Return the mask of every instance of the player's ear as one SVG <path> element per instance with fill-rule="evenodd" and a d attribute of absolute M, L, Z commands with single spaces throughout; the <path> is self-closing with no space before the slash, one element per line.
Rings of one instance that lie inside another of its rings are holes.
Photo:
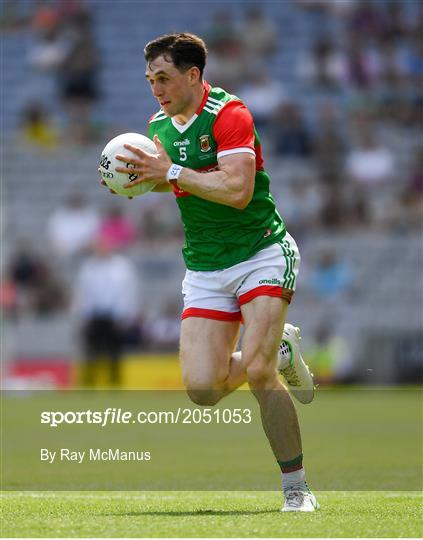
<path fill-rule="evenodd" d="M 189 81 L 191 84 L 195 84 L 200 80 L 201 76 L 201 74 L 199 68 L 196 66 L 192 66 L 189 70 L 188 74 L 189 76 Z"/>

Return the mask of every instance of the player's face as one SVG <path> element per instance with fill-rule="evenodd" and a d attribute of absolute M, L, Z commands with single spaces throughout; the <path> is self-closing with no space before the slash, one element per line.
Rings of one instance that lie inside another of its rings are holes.
<path fill-rule="evenodd" d="M 171 61 L 167 61 L 163 56 L 159 56 L 147 65 L 146 76 L 154 96 L 158 101 L 165 114 L 171 117 L 178 115 L 182 115 L 190 109 L 193 99 L 193 81 L 191 69 L 182 74 L 174 65 Z"/>

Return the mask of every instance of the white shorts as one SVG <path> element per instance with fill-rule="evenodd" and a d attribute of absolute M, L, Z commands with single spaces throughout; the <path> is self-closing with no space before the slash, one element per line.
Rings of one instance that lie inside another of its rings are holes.
<path fill-rule="evenodd" d="M 281 241 L 260 251 L 249 259 L 226 269 L 214 271 L 195 271 L 187 270 L 182 285 L 182 291 L 184 299 L 184 309 L 181 318 L 198 317 L 224 321 L 242 321 L 240 306 L 259 296 L 273 296 L 282 298 L 290 302 L 296 287 L 296 282 L 300 264 L 300 255 L 294 239 L 287 233 Z"/>

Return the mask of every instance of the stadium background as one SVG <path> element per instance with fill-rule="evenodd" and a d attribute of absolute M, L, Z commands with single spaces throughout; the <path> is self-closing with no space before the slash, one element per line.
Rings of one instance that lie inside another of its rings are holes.
<path fill-rule="evenodd" d="M 112 136 L 129 131 L 145 132 L 146 121 L 158 109 L 144 78 L 143 44 L 167 31 L 192 31 L 207 39 L 210 51 L 207 79 L 214 85 L 221 84 L 244 99 L 255 113 L 276 202 L 302 252 L 302 270 L 288 320 L 302 326 L 305 354 L 321 384 L 336 382 L 387 383 L 420 382 L 423 364 L 422 239 L 423 188 L 421 114 L 423 65 L 421 36 L 423 12 L 419 1 L 291 0 L 272 2 L 170 2 L 61 0 L 48 2 L 2 1 L 2 77 L 1 300 L 3 312 L 2 349 L 3 387 L 68 387 L 77 384 L 79 321 L 71 309 L 75 280 L 95 238 L 104 237 L 135 264 L 139 275 L 139 318 L 128 342 L 123 368 L 124 386 L 179 387 L 176 356 L 181 305 L 180 284 L 184 270 L 180 254 L 182 231 L 174 198 L 155 193 L 131 202 L 112 196 L 99 186 L 96 169 L 102 147 Z M 81 103 L 69 89 L 78 87 L 87 96 Z M 111 206 L 121 209 L 121 218 L 111 217 Z M 75 224 L 75 238 L 69 233 L 69 224 Z M 72 198 L 73 210 L 62 208 Z"/>

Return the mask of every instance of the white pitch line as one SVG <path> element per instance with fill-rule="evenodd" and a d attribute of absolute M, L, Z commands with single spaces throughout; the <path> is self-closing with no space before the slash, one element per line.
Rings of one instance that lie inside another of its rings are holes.
<path fill-rule="evenodd" d="M 164 495 L 159 491 L 135 495 L 110 492 L 106 494 L 78 493 L 46 492 L 3 492 L 0 497 L 9 498 L 17 497 L 44 498 L 54 498 L 106 500 L 111 498 L 116 499 L 121 499 L 146 500 L 158 497 L 162 500 L 173 500 L 175 496 L 180 497 L 185 493 L 187 497 L 198 496 L 199 493 L 211 493 L 207 491 L 199 491 L 194 494 L 190 492 L 175 491 L 175 495 Z M 256 493 L 224 492 L 214 492 L 214 498 L 219 499 L 226 499 L 229 497 L 240 496 L 244 499 L 255 499 L 260 498 L 266 495 L 279 495 L 279 492 L 264 491 Z"/>
<path fill-rule="evenodd" d="M 148 493 L 132 494 L 125 494 L 117 492 L 109 492 L 105 494 L 57 492 L 3 492 L 0 497 L 4 498 L 23 497 L 37 498 L 80 499 L 103 500 L 115 499 L 128 500 L 146 500 L 158 497 L 162 500 L 173 500 L 175 496 L 180 497 L 185 494 L 187 498 L 201 494 L 211 493 L 207 491 L 188 492 L 175 491 L 175 495 L 164 495 L 159 491 L 153 491 Z M 375 491 L 342 491 L 337 494 L 351 497 L 364 495 L 362 494 L 379 493 L 382 497 L 391 498 L 399 498 L 405 496 L 415 498 L 423 498 L 422 493 L 417 491 L 397 491 L 393 492 Z M 256 493 L 240 492 L 214 492 L 214 499 L 226 499 L 229 497 L 241 497 L 244 499 L 259 499 L 268 496 L 272 496 L 279 495 L 279 492 L 267 491 L 261 491 Z M 333 493 L 333 492 L 323 491 L 318 493 L 322 496 Z"/>

